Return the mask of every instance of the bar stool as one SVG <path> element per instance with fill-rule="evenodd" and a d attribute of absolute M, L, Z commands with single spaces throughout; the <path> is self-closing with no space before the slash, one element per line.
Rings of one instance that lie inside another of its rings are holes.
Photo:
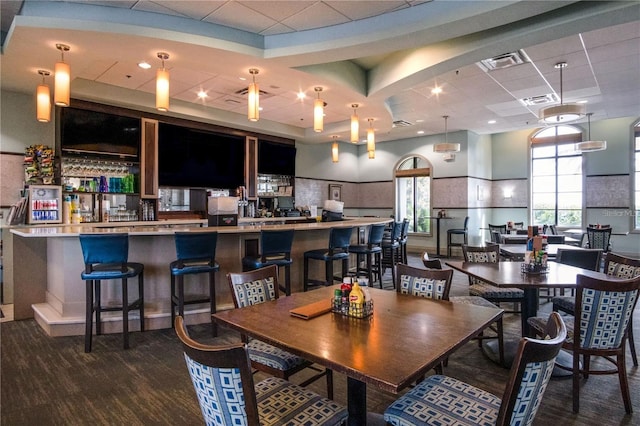
<path fill-rule="evenodd" d="M 349 245 L 349 252 L 356 255 L 356 274 L 363 272 L 367 274 L 369 281 L 369 285 L 373 285 L 375 273 L 377 275 L 382 289 L 382 281 L 380 268 L 381 264 L 382 250 L 381 246 L 386 224 L 372 224 L 369 228 L 369 232 L 367 240 L 367 244 Z M 366 261 L 366 268 L 362 268 L 363 256 Z"/>
<path fill-rule="evenodd" d="M 402 226 L 400 235 L 399 239 L 400 249 L 400 258 L 396 261 L 401 263 L 408 264 L 407 244 L 408 242 L 408 232 L 410 223 L 409 219 L 405 218 L 402 222 Z"/>
<path fill-rule="evenodd" d="M 217 241 L 217 232 L 202 231 L 194 232 L 176 232 L 174 236 L 177 258 L 170 263 L 171 283 L 170 293 L 171 311 L 171 324 L 174 328 L 176 307 L 180 316 L 184 317 L 184 305 L 209 303 L 211 315 L 216 312 L 215 289 L 215 274 L 219 269 L 219 265 L 215 260 Z M 185 301 L 184 282 L 184 275 L 208 273 L 209 294 L 194 296 Z M 213 337 L 217 336 L 217 327 L 212 317 L 211 320 Z"/>
<path fill-rule="evenodd" d="M 451 258 L 451 248 L 455 246 L 461 247 L 468 244 L 468 228 L 469 216 L 466 216 L 464 222 L 463 228 L 455 228 L 447 230 L 447 245 L 448 257 Z M 464 241 L 454 241 L 454 236 L 462 236 Z"/>
<path fill-rule="evenodd" d="M 284 292 L 288 297 L 291 293 L 291 286 L 290 269 L 293 262 L 291 258 L 291 250 L 294 234 L 294 230 L 262 230 L 260 236 L 260 256 L 243 256 L 242 263 L 243 272 L 259 269 L 269 265 L 278 265 L 278 274 L 281 267 L 285 268 L 285 286 L 280 286 L 280 290 Z"/>
<path fill-rule="evenodd" d="M 399 241 L 402 229 L 402 222 L 393 222 L 392 227 L 391 234 L 383 238 L 381 246 L 382 248 L 382 272 L 388 267 L 391 269 L 392 279 L 392 283 L 395 289 L 395 267 L 398 262 L 396 261 L 401 257 L 400 252 L 401 250 Z"/>
<path fill-rule="evenodd" d="M 304 253 L 304 291 L 307 291 L 310 286 L 316 286 L 320 285 L 327 286 L 332 285 L 334 280 L 333 263 L 336 259 L 342 261 L 341 279 L 349 272 L 349 248 L 353 227 L 336 227 L 330 229 L 329 242 L 328 248 L 309 250 Z M 325 262 L 325 280 L 309 280 L 309 259 L 319 260 Z"/>
<path fill-rule="evenodd" d="M 128 262 L 128 234 L 123 233 L 115 234 L 80 234 L 79 238 L 83 254 L 85 268 L 81 275 L 82 280 L 86 281 L 86 312 L 85 335 L 85 352 L 90 353 L 92 347 L 93 315 L 95 311 L 96 323 L 96 335 L 101 335 L 101 313 L 109 311 L 122 311 L 122 329 L 125 350 L 129 348 L 128 324 L 128 315 L 130 310 L 139 310 L 140 322 L 140 331 L 144 331 L 144 281 L 143 277 L 144 265 L 140 263 Z M 122 302 L 120 306 L 101 306 L 101 280 L 121 279 Z M 138 299 L 132 302 L 128 302 L 128 287 L 127 279 L 138 276 Z"/>

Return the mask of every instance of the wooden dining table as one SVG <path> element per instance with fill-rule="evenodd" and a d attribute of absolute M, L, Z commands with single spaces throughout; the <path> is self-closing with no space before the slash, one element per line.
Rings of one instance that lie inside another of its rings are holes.
<path fill-rule="evenodd" d="M 504 310 L 434 300 L 399 294 L 394 291 L 368 288 L 373 302 L 373 315 L 366 318 L 354 318 L 331 312 L 306 320 L 292 316 L 289 311 L 323 300 L 330 301 L 337 285 L 283 297 L 276 300 L 247 307 L 217 312 L 213 316 L 217 323 L 286 350 L 320 365 L 347 376 L 347 399 L 349 415 L 348 424 L 361 426 L 367 424 L 366 387 L 372 386 L 388 392 L 396 393 L 408 386 L 451 355 L 456 350 L 502 316 Z"/>

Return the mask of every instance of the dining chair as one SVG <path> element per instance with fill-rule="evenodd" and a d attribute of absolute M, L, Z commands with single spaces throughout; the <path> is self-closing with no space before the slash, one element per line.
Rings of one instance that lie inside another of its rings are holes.
<path fill-rule="evenodd" d="M 423 252 L 421 258 L 424 266 L 429 269 L 443 269 L 442 264 L 440 259 L 430 259 L 427 251 Z"/>
<path fill-rule="evenodd" d="M 252 367 L 257 370 L 287 380 L 293 375 L 307 368 L 313 369 L 316 373 L 299 385 L 305 386 L 321 378 L 326 377 L 327 394 L 329 399 L 333 399 L 333 381 L 332 370 L 315 368 L 312 362 L 269 344 L 256 339 L 250 339 L 243 334 L 242 338 L 247 344 L 247 349 Z M 240 308 L 279 299 L 279 293 L 277 265 L 269 265 L 260 269 L 235 273 L 228 273 L 227 277 L 235 308 Z"/>
<path fill-rule="evenodd" d="M 469 275 L 469 293 L 473 296 L 479 296 L 493 303 L 498 305 L 503 302 L 511 302 L 515 304 L 521 304 L 524 300 L 524 290 L 516 288 L 498 287 L 473 277 Z M 488 244 L 485 246 L 473 246 L 463 245 L 463 253 L 466 262 L 475 263 L 497 263 L 500 261 L 499 248 L 499 244 Z M 521 312 L 514 308 L 514 310 L 505 312 L 516 313 Z"/>
<path fill-rule="evenodd" d="M 567 335 L 566 327 L 559 313 L 551 313 L 543 339 L 535 339 L 524 337 L 520 340 L 514 362 L 511 367 L 508 380 L 501 398 L 489 392 L 452 377 L 437 375 L 428 377 L 391 404 L 384 412 L 384 420 L 389 424 L 398 426 L 423 425 L 531 425 L 535 417 L 552 374 L 556 357 Z"/>
<path fill-rule="evenodd" d="M 353 227 L 334 227 L 330 229 L 328 247 L 305 251 L 303 255 L 304 260 L 303 279 L 303 290 L 306 291 L 311 287 L 316 286 L 328 286 L 333 285 L 334 278 L 334 269 L 333 265 L 334 261 L 341 261 L 342 266 L 340 280 L 349 273 L 349 247 L 353 231 Z M 325 268 L 325 280 L 309 279 L 309 264 L 310 260 L 318 260 L 324 262 Z"/>
<path fill-rule="evenodd" d="M 96 335 L 100 335 L 102 330 L 101 312 L 122 311 L 122 329 L 124 350 L 129 348 L 129 310 L 139 310 L 140 331 L 144 331 L 144 264 L 128 261 L 129 238 L 127 233 L 116 233 L 114 234 L 80 234 L 79 238 L 85 267 L 81 274 L 81 279 L 86 282 L 85 325 L 85 352 L 88 353 L 92 351 L 93 315 L 95 311 L 95 325 Z M 117 306 L 103 305 L 101 301 L 101 284 L 102 280 L 121 280 L 121 304 Z M 138 298 L 133 301 L 129 301 L 128 292 L 128 278 L 138 277 Z"/>
<path fill-rule="evenodd" d="M 242 263 L 243 271 L 255 270 L 273 264 L 278 266 L 278 273 L 283 267 L 285 271 L 285 286 L 280 286 L 280 290 L 284 291 L 287 296 L 291 294 L 291 266 L 293 262 L 291 258 L 291 252 L 294 235 L 294 230 L 267 230 L 263 229 L 260 233 L 260 254 L 257 256 L 246 256 L 242 258 Z"/>
<path fill-rule="evenodd" d="M 177 309 L 179 315 L 184 317 L 184 306 L 196 304 L 209 303 L 210 314 L 214 314 L 216 310 L 215 274 L 221 269 L 215 259 L 217 244 L 217 232 L 175 232 L 174 237 L 176 252 L 176 259 L 169 264 L 170 276 L 170 292 L 171 324 L 173 328 Z M 195 295 L 185 298 L 185 279 L 187 275 L 192 276 L 198 274 L 208 274 L 208 288 L 206 294 Z M 215 322 L 211 316 L 212 330 L 213 337 L 217 336 L 217 328 Z"/>
<path fill-rule="evenodd" d="M 588 248 L 597 249 L 602 249 L 605 254 L 611 250 L 611 239 L 612 229 L 610 226 L 604 227 L 587 227 L 586 231 L 587 239 L 587 244 Z"/>
<path fill-rule="evenodd" d="M 565 244 L 566 235 L 547 235 L 547 243 L 550 244 Z"/>
<path fill-rule="evenodd" d="M 239 343 L 216 346 L 206 345 L 193 340 L 189 335 L 182 317 L 178 316 L 175 322 L 175 331 L 182 344 L 186 365 L 200 406 L 203 419 L 207 425 L 276 425 L 293 424 L 336 425 L 344 423 L 348 415 L 346 408 L 309 390 L 277 377 L 270 377 L 254 384 L 250 361 L 250 353 L 245 343 Z"/>
<path fill-rule="evenodd" d="M 369 231 L 366 244 L 362 244 L 350 245 L 348 249 L 349 253 L 356 255 L 356 276 L 362 273 L 367 275 L 369 281 L 369 285 L 372 286 L 377 276 L 380 284 L 380 288 L 382 288 L 382 276 L 381 272 L 382 254 L 382 242 L 386 224 L 373 224 L 369 226 Z M 365 267 L 362 267 L 362 262 L 365 262 Z"/>
<path fill-rule="evenodd" d="M 490 233 L 491 238 L 491 242 L 496 243 L 500 243 L 500 235 L 508 233 L 507 232 L 507 226 L 506 224 L 502 225 L 496 225 L 488 224 L 488 228 Z"/>
<path fill-rule="evenodd" d="M 555 262 L 590 270 L 598 271 L 601 265 L 602 249 L 562 249 L 558 248 L 556 256 Z M 565 289 L 546 288 L 547 294 L 540 293 L 540 297 L 551 301 L 553 305 L 553 311 L 563 311 L 567 313 L 573 313 L 574 290 L 571 290 L 571 297 L 564 297 Z M 556 293 L 559 289 L 560 297 Z"/>
<path fill-rule="evenodd" d="M 613 277 L 630 279 L 640 275 L 640 259 L 636 259 L 627 257 L 613 253 L 609 253 L 605 261 L 604 273 Z M 554 311 L 562 311 L 571 315 L 575 314 L 575 297 L 562 296 L 552 298 L 553 308 Z M 634 366 L 638 366 L 638 361 L 633 330 L 633 314 L 630 319 L 628 336 L 631 355 Z M 593 261 L 599 268 L 600 262 L 599 258 Z M 582 252 L 587 250 L 577 250 L 575 251 Z"/>
<path fill-rule="evenodd" d="M 455 246 L 460 247 L 468 243 L 468 228 L 469 216 L 465 216 L 464 223 L 462 228 L 453 228 L 447 230 L 447 249 L 448 257 L 451 257 L 451 248 Z M 455 236 L 459 237 L 462 236 L 462 241 L 455 241 Z"/>
<path fill-rule="evenodd" d="M 513 226 L 515 230 L 520 230 L 524 229 L 524 222 L 515 222 L 514 221 Z"/>
<path fill-rule="evenodd" d="M 572 351 L 573 359 L 572 367 L 567 367 L 557 364 L 558 368 L 573 371 L 573 413 L 579 413 L 580 375 L 587 379 L 589 375 L 618 374 L 621 391 L 626 413 L 632 413 L 632 406 L 625 363 L 626 343 L 630 320 L 640 294 L 640 275 L 630 279 L 608 278 L 600 278 L 577 274 L 575 311 L 573 317 L 567 317 L 568 336 L 563 345 L 564 349 Z M 546 327 L 546 319 L 539 317 L 532 317 L 527 320 L 534 331 L 541 336 Z M 613 368 L 606 369 L 600 364 L 592 364 L 590 359 L 598 356 L 605 362 L 611 364 Z"/>

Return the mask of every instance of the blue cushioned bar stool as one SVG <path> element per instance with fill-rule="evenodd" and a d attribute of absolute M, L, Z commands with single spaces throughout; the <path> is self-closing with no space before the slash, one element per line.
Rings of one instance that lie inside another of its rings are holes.
<path fill-rule="evenodd" d="M 114 311 L 122 311 L 122 325 L 125 350 L 129 348 L 128 325 L 128 314 L 130 310 L 139 310 L 140 322 L 140 331 L 144 331 L 144 285 L 143 274 L 144 266 L 140 263 L 128 262 L 128 234 L 124 233 L 116 234 L 80 234 L 79 238 L 83 254 L 85 268 L 80 277 L 86 281 L 86 312 L 85 335 L 85 352 L 91 352 L 92 343 L 93 317 L 94 311 L 96 318 L 96 335 L 101 335 L 101 312 Z M 120 306 L 101 306 L 101 280 L 121 280 L 122 302 Z M 138 299 L 129 303 L 127 279 L 138 276 Z"/>
<path fill-rule="evenodd" d="M 177 259 L 170 263 L 171 281 L 171 323 L 174 327 L 176 307 L 180 316 L 184 316 L 184 305 L 209 303 L 211 315 L 216 312 L 215 291 L 215 274 L 219 269 L 219 265 L 215 260 L 217 241 L 217 232 L 205 231 L 195 231 L 193 232 L 175 232 L 175 242 Z M 208 294 L 195 296 L 185 299 L 184 282 L 184 275 L 208 274 Z M 214 338 L 217 334 L 216 325 L 212 318 L 212 331 Z"/>
<path fill-rule="evenodd" d="M 369 228 L 367 244 L 349 245 L 349 252 L 356 255 L 356 274 L 358 275 L 362 273 L 366 274 L 368 278 L 370 287 L 372 286 L 376 275 L 380 283 L 380 288 L 382 288 L 381 267 L 382 250 L 381 246 L 386 224 L 372 224 Z M 366 260 L 365 267 L 360 266 Z"/>
<path fill-rule="evenodd" d="M 293 262 L 291 258 L 291 250 L 294 234 L 294 230 L 262 230 L 260 237 L 260 256 L 245 256 L 242 260 L 243 271 L 249 271 L 262 268 L 269 265 L 277 265 L 279 274 L 280 267 L 284 267 L 285 273 L 285 286 L 280 286 L 280 290 L 284 292 L 287 296 L 291 294 L 291 286 L 290 269 Z"/>
<path fill-rule="evenodd" d="M 328 248 L 309 250 L 304 253 L 304 291 L 306 291 L 312 286 L 326 286 L 333 285 L 334 277 L 333 262 L 337 260 L 342 260 L 341 280 L 349 271 L 349 248 L 353 227 L 336 227 L 330 229 L 329 242 Z M 309 263 L 310 259 L 323 261 L 325 264 L 325 280 L 309 280 Z"/>
<path fill-rule="evenodd" d="M 395 277 L 395 268 L 399 258 L 401 257 L 401 248 L 399 240 L 400 240 L 402 229 L 402 222 L 393 222 L 391 232 L 390 234 L 384 236 L 381 244 L 382 250 L 382 262 L 381 275 L 385 272 L 387 267 L 391 268 L 392 279 L 392 283 L 395 287 L 396 278 Z"/>

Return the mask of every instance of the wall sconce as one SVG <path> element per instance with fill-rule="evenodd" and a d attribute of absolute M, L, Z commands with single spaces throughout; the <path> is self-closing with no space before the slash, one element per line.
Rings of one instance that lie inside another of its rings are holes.
<path fill-rule="evenodd" d="M 337 136 L 333 136 L 334 143 L 333 141 L 332 146 L 331 152 L 332 154 L 332 161 L 333 163 L 337 163 L 339 160 L 339 149 L 337 140 Z"/>
<path fill-rule="evenodd" d="M 36 104 L 37 120 L 40 122 L 49 122 L 51 114 L 51 106 L 50 91 L 49 87 L 45 82 L 45 77 L 49 76 L 51 72 L 44 70 L 38 70 L 38 74 L 42 76 L 42 83 L 37 86 L 36 97 Z"/>
<path fill-rule="evenodd" d="M 164 61 L 169 59 L 169 54 L 162 52 L 158 52 L 157 56 L 162 62 L 162 68 L 157 70 L 156 81 L 156 108 L 160 111 L 165 112 L 169 110 L 169 94 L 170 76 L 169 71 L 165 69 Z"/>
<path fill-rule="evenodd" d="M 359 106 L 358 104 L 352 104 L 353 111 L 353 115 L 351 117 L 351 130 L 350 141 L 353 143 L 357 143 L 359 139 L 359 121 L 356 110 Z"/>
<path fill-rule="evenodd" d="M 367 144 L 368 158 L 370 159 L 374 159 L 375 157 L 375 133 L 372 124 L 374 120 L 373 118 L 369 118 L 368 120 L 369 124 L 369 128 L 367 130 Z"/>
<path fill-rule="evenodd" d="M 248 88 L 248 119 L 251 121 L 259 121 L 259 85 L 255 82 L 255 77 L 259 72 L 259 70 L 255 68 L 250 68 L 249 72 L 252 76 L 252 82 Z"/>
<path fill-rule="evenodd" d="M 68 107 L 70 104 L 70 66 L 64 62 L 64 53 L 70 50 L 69 45 L 60 44 L 56 44 L 56 48 L 61 51 L 61 61 L 55 64 L 54 73 L 54 101 L 56 105 L 63 107 Z"/>
<path fill-rule="evenodd" d="M 320 97 L 320 93 L 324 89 L 321 87 L 315 87 L 314 89 L 317 94 L 317 99 L 314 100 L 314 132 L 323 132 L 323 124 L 324 108 L 326 104 Z"/>
<path fill-rule="evenodd" d="M 513 193 L 514 192 L 510 189 L 504 189 L 503 194 L 504 199 L 512 199 Z"/>

